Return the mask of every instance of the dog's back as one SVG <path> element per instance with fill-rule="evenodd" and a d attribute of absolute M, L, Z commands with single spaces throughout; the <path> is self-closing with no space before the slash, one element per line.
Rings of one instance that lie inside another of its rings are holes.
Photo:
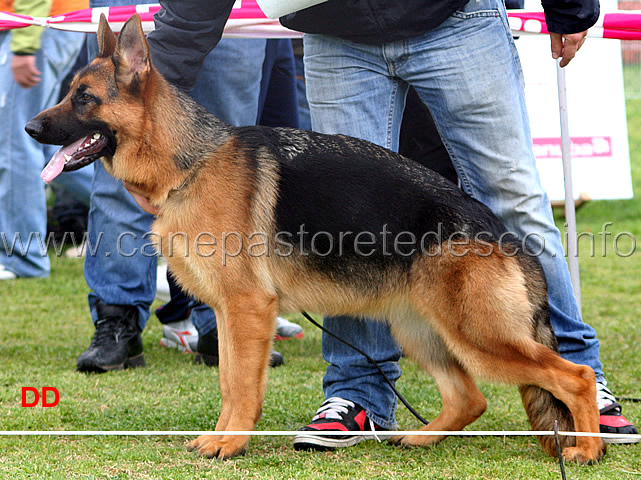
<path fill-rule="evenodd" d="M 299 248 L 292 254 L 301 254 L 314 269 L 327 270 L 347 281 L 361 268 L 391 268 L 397 266 L 406 270 L 416 257 L 446 246 L 447 242 L 497 244 L 500 240 L 513 246 L 519 240 L 513 235 L 500 239 L 506 231 L 505 227 L 487 207 L 467 195 L 440 175 L 411 160 L 368 142 L 341 135 L 327 135 L 287 128 L 244 127 L 236 130 L 237 146 L 247 160 L 246 165 L 258 179 L 268 177 L 277 184 L 276 198 L 266 200 L 272 205 L 258 205 L 266 199 L 258 197 L 254 206 L 257 212 L 271 211 L 269 222 L 277 232 L 287 232 L 289 240 Z"/>

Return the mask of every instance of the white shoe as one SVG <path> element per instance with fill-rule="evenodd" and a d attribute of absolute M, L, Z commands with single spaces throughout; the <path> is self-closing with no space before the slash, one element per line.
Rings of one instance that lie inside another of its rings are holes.
<path fill-rule="evenodd" d="M 276 317 L 277 326 L 276 331 L 275 340 L 283 340 L 295 338 L 299 339 L 304 336 L 304 332 L 301 326 L 295 323 L 289 321 L 281 317 Z"/>
<path fill-rule="evenodd" d="M 85 258 L 86 256 L 86 242 L 82 242 L 79 246 L 72 246 L 65 251 L 64 255 L 68 258 Z"/>
<path fill-rule="evenodd" d="M 2 265 L 0 265 L 0 281 L 5 280 L 12 280 L 17 278 L 16 274 L 8 270 Z"/>
<path fill-rule="evenodd" d="M 161 346 L 169 348 L 176 348 L 180 351 L 190 353 L 194 353 L 197 351 L 198 333 L 192 322 L 188 317 L 187 319 L 177 322 L 170 323 L 163 326 L 163 336 L 160 341 Z"/>

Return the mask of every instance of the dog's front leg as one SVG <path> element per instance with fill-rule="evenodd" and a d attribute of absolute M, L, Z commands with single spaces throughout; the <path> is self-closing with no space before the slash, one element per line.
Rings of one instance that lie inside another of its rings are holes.
<path fill-rule="evenodd" d="M 277 299 L 264 294 L 252 292 L 243 294 L 237 294 L 227 299 L 218 320 L 219 344 L 219 371 L 222 399 L 222 411 L 215 431 L 249 431 L 253 430 L 261 414 L 266 385 L 268 364 L 274 330 L 274 323 L 277 312 Z M 202 436 L 191 442 L 190 448 L 207 457 L 230 458 L 244 453 L 249 441 L 249 435 L 222 435 Z"/>

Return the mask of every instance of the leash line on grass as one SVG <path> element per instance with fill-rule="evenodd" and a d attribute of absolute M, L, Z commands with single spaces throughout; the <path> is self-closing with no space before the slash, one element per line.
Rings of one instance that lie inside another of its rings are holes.
<path fill-rule="evenodd" d="M 212 435 L 247 436 L 295 436 L 305 433 L 300 431 L 228 431 L 224 432 L 210 431 L 165 431 L 159 430 L 155 431 L 130 431 L 126 430 L 120 431 L 67 431 L 63 430 L 55 431 L 0 431 L 0 436 L 189 436 Z M 555 436 L 555 431 L 375 431 L 378 437 L 415 435 L 420 436 L 438 435 L 447 436 Z M 626 439 L 630 440 L 641 439 L 641 434 L 625 434 L 578 432 L 557 432 L 562 436 L 587 437 L 595 437 L 615 439 Z M 372 436 L 374 432 L 352 431 L 344 431 L 341 435 L 347 434 L 357 436 Z M 336 435 L 337 431 L 315 431 L 313 435 L 326 436 Z"/>

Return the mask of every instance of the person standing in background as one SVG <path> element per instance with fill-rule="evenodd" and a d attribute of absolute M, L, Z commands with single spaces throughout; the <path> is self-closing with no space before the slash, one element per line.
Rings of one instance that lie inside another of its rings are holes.
<path fill-rule="evenodd" d="M 74 64 L 84 39 L 84 34 L 33 26 L 0 32 L 0 142 L 0 233 L 6 241 L 0 241 L 0 280 L 33 277 L 47 277 L 51 271 L 46 249 L 46 237 L 47 216 L 44 184 L 40 178 L 40 171 L 58 147 L 38 144 L 24 130 L 24 124 L 37 113 L 54 105 L 57 101 L 62 82 Z M 87 8 L 87 0 L 0 0 L 0 10 L 38 17 L 46 17 L 80 9 Z M 92 169 L 64 174 L 59 182 L 85 199 L 89 198 Z"/>

